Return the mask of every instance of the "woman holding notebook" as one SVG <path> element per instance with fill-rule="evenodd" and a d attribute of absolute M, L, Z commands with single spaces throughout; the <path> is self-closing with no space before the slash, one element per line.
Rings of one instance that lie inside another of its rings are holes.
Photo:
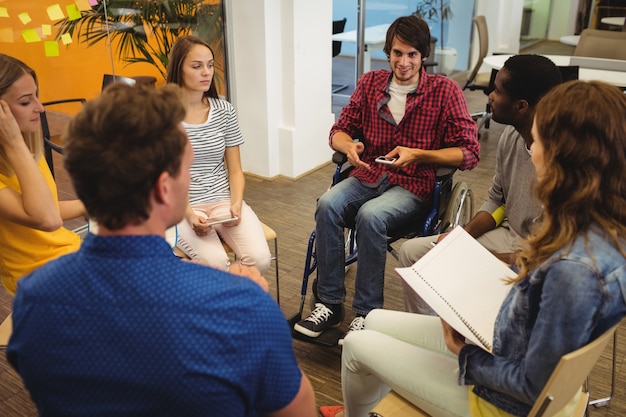
<path fill-rule="evenodd" d="M 365 417 L 390 388 L 434 417 L 453 416 L 526 416 L 561 356 L 585 345 L 619 322 L 626 313 L 626 189 L 623 185 L 623 175 L 626 170 L 626 96 L 618 89 L 605 83 L 572 81 L 559 86 L 546 95 L 537 106 L 532 130 L 534 141 L 530 149 L 537 176 L 535 189 L 544 211 L 517 260 L 518 276 L 510 281 L 511 289 L 502 304 L 495 322 L 492 353 L 470 343 L 440 318 L 393 311 L 375 310 L 366 317 L 365 330 L 349 334 L 344 341 L 342 357 L 342 387 L 345 407 L 321 407 L 323 416 Z M 475 295 L 465 294 L 477 303 L 489 295 L 477 287 Z M 481 265 L 467 265 L 469 270 Z"/>

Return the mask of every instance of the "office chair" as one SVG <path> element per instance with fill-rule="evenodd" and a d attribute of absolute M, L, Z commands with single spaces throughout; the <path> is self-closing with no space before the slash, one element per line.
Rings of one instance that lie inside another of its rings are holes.
<path fill-rule="evenodd" d="M 340 20 L 333 20 L 332 34 L 340 33 L 344 31 L 347 18 L 344 18 Z M 333 58 L 339 55 L 341 51 L 342 42 L 338 41 L 332 41 L 332 56 Z M 338 92 L 348 88 L 348 84 L 332 84 L 332 94 L 338 93 Z"/>
<path fill-rule="evenodd" d="M 479 51 L 478 58 L 476 63 L 468 75 L 467 80 L 462 90 L 468 89 L 472 91 L 481 90 L 484 94 L 488 95 L 492 88 L 495 75 L 493 72 L 489 73 L 480 73 L 478 72 L 482 65 L 484 59 L 487 54 L 489 45 L 487 24 L 485 16 L 474 16 L 473 21 L 478 34 L 479 46 Z M 484 112 L 472 113 L 472 117 L 478 124 L 478 130 L 483 127 L 489 128 L 490 115 L 491 109 L 489 101 L 487 100 L 486 108 Z"/>
<path fill-rule="evenodd" d="M 572 400 L 582 387 L 586 388 L 586 379 L 619 325 L 617 324 L 593 341 L 578 349 L 562 356 L 527 417 L 550 417 L 554 415 Z M 376 417 L 430 417 L 430 415 L 415 406 L 393 391 L 390 391 L 373 409 L 369 416 Z M 572 415 L 574 417 L 581 417 L 586 414 L 589 396 L 585 388 L 579 397 Z"/>
<path fill-rule="evenodd" d="M 488 51 L 489 42 L 488 37 L 488 32 L 486 20 L 484 16 L 474 16 L 473 21 L 477 30 L 479 42 L 479 51 L 478 58 L 476 63 L 468 75 L 467 80 L 462 90 L 470 89 L 471 91 L 478 90 L 486 91 L 489 87 L 490 73 L 480 73 L 478 72 Z"/>
<path fill-rule="evenodd" d="M 0 349 L 5 349 L 8 344 L 9 339 L 12 332 L 12 315 L 10 312 L 8 315 L 0 325 Z"/>
<path fill-rule="evenodd" d="M 54 178 L 54 169 L 53 156 L 52 152 L 54 151 L 60 154 L 63 154 L 63 146 L 60 139 L 60 132 L 54 132 L 52 135 L 50 129 L 50 124 L 48 119 L 50 115 L 47 112 L 46 108 L 53 106 L 62 106 L 67 105 L 73 107 L 77 107 L 74 105 L 80 103 L 80 107 L 86 103 L 86 99 L 82 98 L 74 98 L 70 99 L 65 99 L 46 102 L 42 103 L 45 110 L 40 115 L 42 127 L 42 132 L 44 143 L 44 156 L 51 172 Z"/>
<path fill-rule="evenodd" d="M 586 29 L 581 32 L 580 39 L 573 53 L 574 56 L 583 56 L 587 57 L 626 60 L 626 31 L 611 31 L 592 29 Z"/>

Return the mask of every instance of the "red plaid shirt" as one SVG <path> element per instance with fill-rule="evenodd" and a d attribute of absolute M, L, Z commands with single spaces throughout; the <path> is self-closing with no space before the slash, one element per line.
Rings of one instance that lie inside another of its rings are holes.
<path fill-rule="evenodd" d="M 374 158 L 388 153 L 397 146 L 434 150 L 443 147 L 459 147 L 463 153 L 463 160 L 458 168 L 462 170 L 472 169 L 478 164 L 480 146 L 478 142 L 476 124 L 470 116 L 464 96 L 458 83 L 444 76 L 436 74 L 427 74 L 423 68 L 417 89 L 407 95 L 406 101 L 405 114 L 399 124 L 395 122 L 387 104 L 390 98 L 388 91 L 392 73 L 388 70 L 377 70 L 366 73 L 360 78 L 348 105 L 344 107 L 339 118 L 330 131 L 330 139 L 337 131 L 342 131 L 354 138 L 362 139 L 366 148 L 359 158 L 370 165 L 370 170 L 355 168 L 351 174 L 366 184 L 376 184 L 387 171 L 390 184 L 399 185 L 412 192 L 425 202 L 429 202 L 435 182 L 436 164 L 412 164 L 400 170 L 387 170 L 385 166 L 374 162 Z"/>

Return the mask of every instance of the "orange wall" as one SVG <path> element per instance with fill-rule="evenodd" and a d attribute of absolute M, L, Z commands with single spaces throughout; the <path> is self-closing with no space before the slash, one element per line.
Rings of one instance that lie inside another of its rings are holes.
<path fill-rule="evenodd" d="M 0 52 L 13 56 L 23 61 L 37 72 L 40 86 L 40 97 L 42 101 L 79 97 L 90 99 L 98 95 L 101 89 L 103 74 L 112 73 L 111 52 L 106 42 L 101 42 L 88 48 L 83 44 L 78 44 L 76 32 L 72 44 L 65 46 L 59 40 L 59 57 L 46 57 L 43 42 L 26 43 L 21 34 L 23 29 L 39 29 L 43 23 L 52 25 L 52 35 L 45 37 L 45 41 L 53 41 L 56 30 L 46 11 L 48 6 L 59 4 L 64 11 L 67 4 L 74 4 L 74 0 L 0 0 L 0 8 L 6 8 L 9 17 L 0 17 L 0 29 L 12 28 L 14 43 L 0 42 Z M 151 75 L 157 77 L 157 86 L 165 82 L 159 73 L 152 65 L 141 63 L 128 65 L 115 57 L 115 47 L 113 47 L 113 60 L 116 74 L 124 76 Z M 27 11 L 32 21 L 24 25 L 17 16 Z"/>
<path fill-rule="evenodd" d="M 109 49 L 104 42 L 98 44 L 88 48 L 83 44 L 79 44 L 74 35 L 74 42 L 66 47 L 59 41 L 59 57 L 45 57 L 43 42 L 26 43 L 20 34 L 23 29 L 40 28 L 42 24 L 52 24 L 45 9 L 52 4 L 59 4 L 63 10 L 67 4 L 73 4 L 72 0 L 61 2 L 53 0 L 0 0 L 0 7 L 5 7 L 10 17 L 0 18 L 0 29 L 9 27 L 13 29 L 14 43 L 0 42 L 0 52 L 13 56 L 22 60 L 34 69 L 37 73 L 40 85 L 40 95 L 43 102 L 63 98 L 77 97 L 92 98 L 100 93 L 103 74 L 112 72 Z M 147 64 L 134 64 L 125 68 L 125 63 L 121 62 L 114 57 L 115 72 L 119 75 L 129 76 L 140 75 L 152 75 L 157 77 L 157 84 L 164 82 L 157 70 Z M 33 20 L 24 26 L 17 16 L 22 12 L 27 12 Z M 53 26 L 51 35 L 44 39 L 48 41 L 52 41 L 57 28 Z"/>

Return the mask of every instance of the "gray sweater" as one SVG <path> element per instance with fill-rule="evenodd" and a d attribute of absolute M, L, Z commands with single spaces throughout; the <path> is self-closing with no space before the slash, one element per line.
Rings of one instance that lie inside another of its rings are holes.
<path fill-rule="evenodd" d="M 533 222 L 541 213 L 540 205 L 534 196 L 532 190 L 536 174 L 529 152 L 526 147 L 523 137 L 516 131 L 514 127 L 509 125 L 505 129 L 499 140 L 496 151 L 496 159 L 495 174 L 490 188 L 488 192 L 488 200 L 484 202 L 479 211 L 485 211 L 491 213 L 504 203 L 506 207 L 506 216 L 510 227 L 518 236 L 525 237 L 529 234 Z"/>

